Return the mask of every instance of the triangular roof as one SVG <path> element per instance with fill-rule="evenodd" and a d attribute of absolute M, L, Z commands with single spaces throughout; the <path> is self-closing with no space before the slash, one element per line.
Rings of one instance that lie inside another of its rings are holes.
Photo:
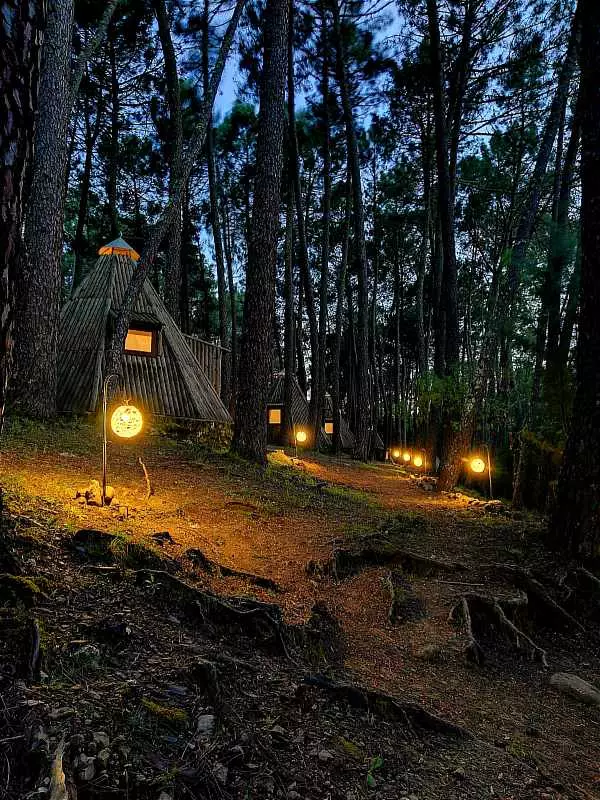
<path fill-rule="evenodd" d="M 135 261 L 139 260 L 140 256 L 134 248 L 123 239 L 120 237 L 104 245 L 99 249 L 98 254 L 101 255 L 121 255 L 129 257 Z"/>
<path fill-rule="evenodd" d="M 302 426 L 310 427 L 311 423 L 310 406 L 295 376 L 292 378 L 292 407 L 291 411 L 293 424 L 297 427 Z M 269 400 L 269 405 L 283 405 L 284 399 L 284 375 L 278 374 L 274 377 Z M 319 448 L 327 448 L 331 446 L 329 438 L 321 427 L 318 434 L 316 446 Z"/>
<path fill-rule="evenodd" d="M 93 412 L 99 408 L 104 361 L 111 329 L 136 266 L 131 256 L 113 253 L 101 256 L 61 310 L 59 346 L 59 410 L 76 413 Z M 141 320 L 153 323 L 151 327 L 160 330 L 161 345 L 156 356 L 126 353 L 123 358 L 123 390 L 131 400 L 137 402 L 148 413 L 170 417 L 225 422 L 230 421 L 230 416 L 150 281 L 146 279 L 131 314 L 132 325 Z"/>

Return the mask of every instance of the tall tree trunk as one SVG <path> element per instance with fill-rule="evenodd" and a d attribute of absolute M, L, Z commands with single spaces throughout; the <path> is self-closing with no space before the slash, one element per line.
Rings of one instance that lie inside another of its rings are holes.
<path fill-rule="evenodd" d="M 296 353 L 297 375 L 298 382 L 301 389 L 306 397 L 308 386 L 308 381 L 304 353 L 303 321 L 304 319 L 303 286 L 301 281 L 299 281 L 298 292 L 298 298 L 296 320 L 296 328 L 295 343 Z"/>
<path fill-rule="evenodd" d="M 321 39 L 320 44 L 322 57 L 321 88 L 323 145 L 322 149 L 323 171 L 322 229 L 320 287 L 319 291 L 318 390 L 313 405 L 314 414 L 313 427 L 316 432 L 322 424 L 326 385 L 326 344 L 328 308 L 328 288 L 330 245 L 331 189 L 331 141 L 330 120 L 329 59 L 328 22 L 324 4 L 320 3 L 319 10 L 321 21 Z M 334 423 L 334 430 L 339 427 L 339 418 Z"/>
<path fill-rule="evenodd" d="M 443 293 L 445 324 L 445 374 L 451 374 L 459 364 L 460 344 L 458 317 L 458 298 L 454 219 L 455 215 L 454 208 L 453 182 L 451 175 L 449 157 L 449 143 L 446 117 L 443 62 L 438 13 L 437 0 L 427 0 L 434 109 L 437 172 L 438 176 L 438 212 L 440 223 L 443 263 L 442 289 Z"/>
<path fill-rule="evenodd" d="M 171 33 L 171 27 L 165 0 L 154 0 L 154 8 L 164 61 L 166 84 L 166 97 L 169 110 L 169 142 L 165 145 L 169 155 L 170 173 L 169 171 L 169 196 L 173 195 L 178 181 L 183 153 L 183 129 L 179 77 L 176 55 Z M 182 274 L 181 257 L 182 235 L 182 210 L 175 215 L 167 236 L 167 248 L 164 279 L 164 299 L 167 310 L 180 326 L 182 321 Z M 203 66 L 204 90 L 206 93 L 208 78 L 208 42 L 208 22 L 207 20 L 203 43 Z"/>
<path fill-rule="evenodd" d="M 290 4 L 290 19 L 288 35 L 288 74 L 287 78 L 288 104 L 288 123 L 290 152 L 289 157 L 289 165 L 294 187 L 294 195 L 296 206 L 298 244 L 298 256 L 300 272 L 309 324 L 309 331 L 311 355 L 311 417 L 315 419 L 315 401 L 318 405 L 319 357 L 319 331 L 315 303 L 314 292 L 308 257 L 308 248 L 306 232 L 306 223 L 302 193 L 298 145 L 295 116 L 295 99 L 294 76 L 293 19 L 294 5 L 293 0 L 289 0 Z M 313 435 L 316 443 L 316 427 Z"/>
<path fill-rule="evenodd" d="M 120 119 L 120 109 L 119 86 L 117 67 L 116 42 L 116 34 L 114 24 L 109 32 L 110 89 L 111 105 L 110 128 L 110 144 L 107 183 L 108 214 L 110 222 L 111 240 L 120 236 L 120 230 L 118 208 L 119 143 Z"/>
<path fill-rule="evenodd" d="M 347 193 L 344 212 L 344 222 L 342 232 L 342 253 L 338 269 L 336 284 L 335 338 L 332 362 L 332 405 L 334 425 L 333 448 L 336 454 L 340 452 L 341 446 L 340 428 L 341 414 L 340 381 L 340 365 L 343 330 L 343 313 L 347 266 L 348 262 L 351 220 L 351 207 L 352 199 L 349 179 L 347 181 Z"/>
<path fill-rule="evenodd" d="M 25 222 L 25 249 L 22 270 L 23 291 L 18 320 L 18 339 L 15 353 L 17 361 L 17 396 L 22 410 L 33 417 L 48 418 L 56 412 L 58 325 L 62 279 L 61 256 L 63 241 L 63 183 L 66 174 L 69 83 L 73 16 L 73 0 L 54 0 L 49 5 L 42 60 L 39 90 L 39 101 L 30 195 Z"/>
<path fill-rule="evenodd" d="M 581 301 L 578 329 L 576 388 L 571 426 L 564 454 L 557 492 L 557 505 L 550 524 L 550 535 L 553 542 L 568 554 L 588 559 L 597 559 L 600 554 L 600 320 L 597 312 L 600 306 L 600 5 L 594 0 L 579 0 L 582 20 L 581 69 L 582 199 L 582 236 Z"/>
<path fill-rule="evenodd" d="M 229 221 L 225 204 L 222 202 L 223 213 L 219 216 L 223 219 L 223 242 L 227 268 L 231 329 L 229 364 L 229 376 L 230 380 L 229 395 L 229 410 L 233 417 L 235 408 L 235 400 L 237 392 L 237 380 L 238 360 L 237 356 L 238 346 L 237 323 L 237 294 L 234 280 L 231 235 Z"/>
<path fill-rule="evenodd" d="M 279 227 L 281 179 L 283 162 L 282 153 L 285 120 L 284 102 L 288 57 L 289 0 L 268 0 L 265 11 L 263 64 L 261 83 L 256 158 L 256 175 L 252 215 L 252 229 L 247 272 L 239 383 L 232 448 L 237 454 L 262 464 L 266 463 L 267 427 L 267 407 L 271 374 L 272 330 L 275 301 L 275 281 Z"/>
<path fill-rule="evenodd" d="M 86 242 L 85 230 L 87 222 L 87 218 L 92 170 L 93 151 L 99 134 L 102 117 L 102 92 L 99 87 L 98 101 L 96 111 L 96 118 L 93 125 L 91 119 L 91 109 L 88 98 L 84 98 L 85 153 L 83 171 L 81 179 L 77 224 L 74 240 L 74 267 L 72 289 L 73 293 L 83 278 L 83 259 Z"/>
<path fill-rule="evenodd" d="M 559 72 L 557 85 L 543 130 L 532 174 L 529 182 L 527 199 L 520 215 L 508 270 L 507 283 L 503 303 L 507 335 L 511 336 L 512 322 L 519 287 L 522 268 L 533 233 L 548 165 L 558 130 L 562 111 L 575 70 L 582 29 L 583 19 L 579 9 L 580 2 L 573 18 L 567 51 Z"/>
<path fill-rule="evenodd" d="M 214 134 L 211 120 L 207 133 L 206 144 L 207 167 L 209 183 L 210 222 L 213 235 L 217 276 L 218 314 L 219 320 L 219 338 L 222 346 L 226 347 L 228 343 L 227 328 L 227 305 L 225 271 L 225 262 L 220 220 L 214 147 Z M 209 79 L 209 1 L 205 0 L 204 6 L 203 33 L 203 71 L 205 92 L 207 91 Z M 225 406 L 229 408 L 230 400 L 231 383 L 230 370 L 230 353 L 223 351 L 221 387 L 221 398 Z"/>
<path fill-rule="evenodd" d="M 293 276 L 293 229 L 294 207 L 293 186 L 289 184 L 286 213 L 286 232 L 284 262 L 285 269 L 284 282 L 284 301 L 285 305 L 284 318 L 284 373 L 283 414 L 282 425 L 284 432 L 284 442 L 293 442 L 293 431 L 292 404 L 295 356 L 294 349 L 294 299 Z"/>
<path fill-rule="evenodd" d="M 346 139 L 348 171 L 351 178 L 353 197 L 353 259 L 358 281 L 358 294 L 357 303 L 358 317 L 356 329 L 357 367 L 356 381 L 355 434 L 356 441 L 354 455 L 361 460 L 367 460 L 369 456 L 372 425 L 369 384 L 368 319 L 369 315 L 367 261 L 365 237 L 365 218 L 358 143 L 353 113 L 350 85 L 338 0 L 334 0 L 332 4 L 336 53 L 336 70 L 340 91 Z"/>
<path fill-rule="evenodd" d="M 189 144 L 173 194 L 162 213 L 150 232 L 136 269 L 125 293 L 116 321 L 107 364 L 107 372 L 120 374 L 126 336 L 128 330 L 130 314 L 157 255 L 159 247 L 177 214 L 181 213 L 181 209 L 189 176 L 203 148 L 210 119 L 214 100 L 245 2 L 245 0 L 237 0 L 225 34 L 222 40 L 218 56 L 212 70 L 209 90 L 204 96 L 195 134 Z"/>
<path fill-rule="evenodd" d="M 23 3 L 18 0 L 1 0 L 0 5 L 0 31 L 3 41 L 0 50 L 0 95 L 3 99 L 6 114 L 0 138 L 0 282 L 0 432 L 3 424 L 7 387 L 12 368 L 13 326 L 18 265 L 23 259 L 22 225 L 25 197 L 25 180 L 32 158 L 39 78 L 40 55 L 45 25 L 46 6 L 44 1 Z"/>

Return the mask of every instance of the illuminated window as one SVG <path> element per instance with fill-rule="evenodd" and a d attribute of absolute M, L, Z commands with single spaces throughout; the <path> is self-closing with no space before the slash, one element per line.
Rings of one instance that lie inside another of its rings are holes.
<path fill-rule="evenodd" d="M 127 335 L 125 345 L 125 353 L 131 353 L 153 355 L 156 351 L 156 332 L 136 329 L 129 329 Z"/>
<path fill-rule="evenodd" d="M 334 425 L 333 421 L 326 421 L 324 426 L 325 432 L 326 434 L 331 435 L 334 433 Z"/>
<path fill-rule="evenodd" d="M 281 408 L 269 408 L 268 415 L 268 420 L 269 424 L 276 425 L 281 424 Z"/>

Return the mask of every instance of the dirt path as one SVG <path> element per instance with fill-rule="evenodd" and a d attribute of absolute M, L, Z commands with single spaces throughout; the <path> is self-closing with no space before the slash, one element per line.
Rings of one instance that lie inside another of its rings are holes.
<path fill-rule="evenodd" d="M 328 559 L 337 541 L 352 541 L 398 513 L 426 520 L 405 539 L 408 547 L 426 555 L 458 559 L 477 568 L 493 561 L 509 561 L 521 553 L 530 523 L 501 520 L 469 507 L 464 497 L 447 498 L 423 490 L 405 473 L 384 465 L 365 466 L 318 457 L 295 462 L 277 454 L 275 460 L 317 481 L 303 490 L 277 475 L 254 473 L 230 460 L 209 457 L 203 462 L 183 462 L 180 450 L 158 447 L 155 440 L 142 451 L 156 493 L 148 499 L 136 452 L 112 448 L 110 467 L 120 506 L 107 509 L 90 508 L 73 496 L 98 471 L 98 448 L 62 449 L 51 443 L 42 448 L 14 447 L 9 440 L 0 457 L 2 479 L 16 494 L 23 513 L 35 516 L 41 509 L 54 514 L 59 525 L 119 530 L 132 538 L 152 545 L 155 532 L 168 531 L 172 539 L 160 551 L 180 560 L 189 548 L 200 548 L 208 557 L 231 568 L 270 578 L 282 587 L 278 595 L 235 578 L 219 578 L 197 572 L 197 580 L 223 594 L 248 594 L 280 603 L 289 622 L 306 620 L 314 601 L 322 600 L 341 622 L 347 642 L 346 668 L 357 681 L 418 702 L 533 765 L 548 776 L 548 797 L 593 797 L 600 786 L 600 714 L 556 694 L 548 685 L 549 670 L 528 661 L 498 661 L 477 669 L 465 665 L 462 632 L 448 621 L 449 610 L 463 590 L 458 576 L 412 579 L 414 590 L 425 604 L 428 613 L 423 620 L 395 626 L 388 621 L 389 594 L 384 585 L 386 568 L 371 567 L 346 580 L 315 579 L 306 573 L 307 562 Z M 600 682 L 600 656 L 580 641 L 555 633 L 549 650 L 551 671 L 572 671 L 595 683 Z"/>

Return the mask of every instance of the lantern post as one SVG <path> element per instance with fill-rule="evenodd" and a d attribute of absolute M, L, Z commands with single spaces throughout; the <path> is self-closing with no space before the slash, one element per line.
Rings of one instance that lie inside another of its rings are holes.
<path fill-rule="evenodd" d="M 143 418 L 139 410 L 127 401 L 125 405 L 119 406 L 113 413 L 111 420 L 111 428 L 118 437 L 128 439 L 134 437 L 141 431 L 143 424 Z M 106 505 L 107 469 L 107 418 L 108 390 L 110 382 L 113 378 L 119 379 L 119 375 L 114 372 L 106 376 L 103 385 L 103 468 L 102 491 L 102 505 Z"/>
<path fill-rule="evenodd" d="M 109 373 L 106 377 L 103 384 L 103 466 L 102 489 L 102 505 L 105 505 L 107 478 L 107 399 L 108 387 L 111 380 L 119 377 L 117 373 Z"/>

